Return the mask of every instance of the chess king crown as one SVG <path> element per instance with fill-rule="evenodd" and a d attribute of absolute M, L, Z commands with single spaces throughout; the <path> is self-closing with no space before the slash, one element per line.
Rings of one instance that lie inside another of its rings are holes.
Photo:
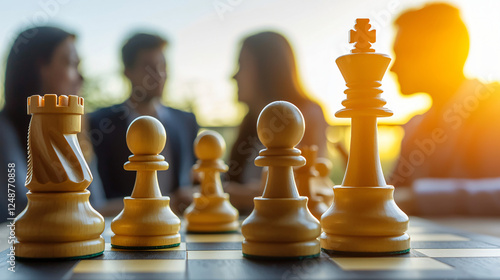
<path fill-rule="evenodd" d="M 386 71 L 391 60 L 389 56 L 375 52 L 370 43 L 376 42 L 376 31 L 372 29 L 369 19 L 360 18 L 356 20 L 355 29 L 350 31 L 349 36 L 349 43 L 354 43 L 354 47 L 349 54 L 339 57 L 336 61 L 348 88 L 344 91 L 347 98 L 341 102 L 344 108 L 336 112 L 335 116 L 341 118 L 348 118 L 366 116 L 388 117 L 393 114 L 390 110 L 384 107 L 386 101 L 381 97 L 382 89 L 380 88 L 382 79 Z"/>
<path fill-rule="evenodd" d="M 27 102 L 27 114 L 74 114 L 83 115 L 84 111 L 84 98 L 74 95 L 70 95 L 68 96 L 64 95 L 58 96 L 54 94 L 47 94 L 43 96 L 35 95 L 28 97 Z"/>

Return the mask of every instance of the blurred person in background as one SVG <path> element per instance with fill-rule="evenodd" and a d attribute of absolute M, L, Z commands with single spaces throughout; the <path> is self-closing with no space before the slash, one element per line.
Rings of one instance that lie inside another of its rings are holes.
<path fill-rule="evenodd" d="M 25 182 L 27 169 L 27 139 L 30 117 L 27 113 L 27 97 L 34 95 L 54 94 L 61 95 L 78 95 L 82 86 L 83 78 L 78 69 L 80 61 L 75 45 L 75 35 L 56 27 L 40 26 L 27 29 L 19 34 L 15 40 L 8 55 L 5 72 L 5 104 L 3 109 L 0 113 L 0 125 L 2 132 L 0 136 L 0 158 L 1 166 L 6 166 L 10 163 L 15 163 L 15 186 L 16 198 L 15 203 L 16 215 L 23 211 L 27 203 Z M 90 198 L 94 206 L 99 207 L 102 202 L 101 188 L 99 178 L 94 175 L 94 180 L 89 188 L 92 194 Z M 84 137 L 85 133 L 79 133 L 79 140 L 85 157 L 90 166 L 92 152 L 91 147 Z M 2 221 L 9 217 L 7 209 L 7 200 L 3 199 L 0 203 Z M 0 181 L 7 182 L 7 169 L 1 169 L 0 174 Z M 7 185 L 3 184 L 3 193 L 7 194 Z M 86 131 L 83 126 L 82 131 Z"/>
<path fill-rule="evenodd" d="M 326 142 L 326 133 L 327 125 L 322 108 L 318 103 L 310 98 L 302 86 L 299 76 L 294 54 L 291 46 L 287 39 L 281 34 L 268 31 L 249 36 L 243 40 L 238 60 L 238 70 L 233 77 L 237 84 L 238 90 L 238 100 L 246 104 L 248 108 L 248 112 L 241 123 L 236 141 L 233 145 L 230 154 L 228 177 L 231 182 L 227 187 L 227 191 L 231 194 L 232 201 L 236 207 L 242 210 L 253 208 L 253 197 L 261 195 L 262 168 L 255 166 L 254 161 L 259 151 L 264 148 L 258 139 L 256 126 L 258 117 L 262 109 L 271 102 L 279 100 L 289 101 L 300 109 L 305 119 L 305 134 L 298 147 L 316 145 L 318 149 L 318 156 L 323 157 L 327 155 Z"/>
<path fill-rule="evenodd" d="M 433 203 L 430 198 L 418 200 L 430 202 L 417 207 L 421 209 L 431 209 L 435 206 L 443 206 L 443 201 L 454 201 L 455 205 L 449 205 L 442 209 L 434 211 L 444 215 L 446 211 L 459 213 L 475 211 L 465 209 L 465 205 L 458 205 L 460 200 L 456 195 L 469 193 L 460 187 L 465 181 L 448 181 L 452 179 L 474 179 L 500 177 L 500 126 L 500 100 L 498 84 L 483 84 L 479 80 L 467 78 L 464 74 L 464 67 L 469 51 L 469 34 L 458 9 L 448 4 L 436 3 L 428 4 L 421 8 L 406 11 L 396 19 L 397 34 L 394 44 L 395 59 L 391 70 L 397 77 L 402 95 L 410 95 L 422 92 L 428 94 L 432 100 L 432 107 L 424 114 L 415 116 L 404 126 L 405 134 L 401 146 L 400 156 L 389 181 L 396 186 L 414 186 L 415 196 L 426 193 L 432 196 L 434 191 L 440 203 Z M 499 201 L 491 205 L 500 215 L 500 184 L 498 181 L 495 188 L 490 188 L 490 194 L 495 194 Z M 424 185 L 431 186 L 432 190 L 423 190 L 420 183 L 423 178 L 431 178 L 435 180 L 426 180 Z M 478 192 L 478 187 L 472 192 Z M 444 189 L 450 190 L 448 194 Z M 449 188 L 450 184 L 455 187 Z"/>
<path fill-rule="evenodd" d="M 125 171 L 123 165 L 131 154 L 126 143 L 126 133 L 129 125 L 136 118 L 143 115 L 148 115 L 157 118 L 165 127 L 167 134 L 167 141 L 164 149 L 161 153 L 170 166 L 166 171 L 158 172 L 158 181 L 162 194 L 174 196 L 179 191 L 181 186 L 192 186 L 191 170 L 195 160 L 193 149 L 193 143 L 197 135 L 199 128 L 194 114 L 182 111 L 162 105 L 162 99 L 167 78 L 166 61 L 164 53 L 167 43 L 165 39 L 157 35 L 144 33 L 137 33 L 128 39 L 123 46 L 121 53 L 125 76 L 131 84 L 131 90 L 126 102 L 97 110 L 90 115 L 90 133 L 93 145 L 97 158 L 98 167 L 107 199 L 114 199 L 109 205 L 108 209 L 102 211 L 107 215 L 114 215 L 123 208 L 122 202 L 123 197 L 131 195 L 133 189 L 136 176 L 135 172 Z M 182 197 L 172 198 L 172 202 L 187 205 L 192 198 L 190 188 L 186 188 L 189 194 Z"/>

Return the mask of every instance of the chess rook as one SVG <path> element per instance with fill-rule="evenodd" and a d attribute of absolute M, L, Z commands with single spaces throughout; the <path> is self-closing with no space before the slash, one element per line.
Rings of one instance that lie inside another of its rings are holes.
<path fill-rule="evenodd" d="M 194 193 L 193 202 L 186 210 L 184 215 L 187 222 L 186 228 L 188 232 L 208 233 L 219 232 L 230 232 L 235 231 L 239 228 L 238 217 L 238 211 L 229 203 L 229 195 L 223 191 L 220 176 L 220 172 L 226 172 L 229 168 L 221 159 L 225 152 L 226 146 L 225 142 L 221 135 L 214 131 L 208 130 L 199 134 L 194 143 L 194 148 L 195 154 L 198 160 L 193 169 L 201 174 L 202 178 L 200 189 L 200 193 Z"/>
<path fill-rule="evenodd" d="M 369 19 L 357 19 L 355 29 L 351 31 L 351 43 L 356 43 L 352 53 L 338 58 L 336 62 L 346 82 L 348 89 L 344 91 L 348 97 L 341 103 L 346 107 L 337 112 L 336 116 L 342 118 L 352 118 L 351 129 L 351 146 L 347 168 L 342 185 L 334 187 L 334 201 L 330 208 L 323 215 L 321 221 L 323 232 L 320 238 L 322 249 L 328 252 L 344 253 L 393 254 L 409 252 L 409 235 L 405 233 L 408 227 L 408 216 L 398 208 L 393 199 L 394 187 L 386 184 L 380 162 L 377 144 L 377 117 L 387 117 L 392 115 L 391 111 L 383 106 L 387 103 L 381 97 L 381 80 L 390 62 L 390 58 L 386 55 L 372 52 L 370 42 L 375 42 L 375 32 L 370 31 Z"/>
<path fill-rule="evenodd" d="M 89 202 L 90 192 L 86 189 L 92 181 L 92 175 L 80 149 L 77 137 L 77 133 L 81 131 L 81 116 L 84 110 L 84 103 L 83 98 L 76 96 L 57 96 L 53 94 L 49 94 L 42 97 L 37 95 L 29 97 L 27 101 L 27 112 L 32 115 L 28 135 L 28 166 L 26 182 L 28 203 L 26 208 L 16 219 L 16 236 L 15 251 L 16 257 L 38 259 L 75 259 L 92 257 L 101 254 L 104 250 L 104 240 L 101 235 L 104 229 L 104 219 L 98 212 L 93 209 Z"/>
<path fill-rule="evenodd" d="M 243 255 L 247 257 L 276 258 L 303 258 L 319 256 L 320 248 L 317 238 L 320 233 L 320 226 L 318 221 L 307 209 L 307 197 L 300 196 L 295 183 L 292 166 L 304 166 L 305 160 L 298 149 L 294 148 L 302 139 L 305 128 L 304 119 L 299 109 L 289 102 L 277 101 L 267 105 L 259 115 L 257 127 L 258 137 L 266 148 L 261 151 L 255 161 L 256 166 L 268 166 L 267 182 L 262 196 L 254 198 L 254 211 L 243 221 L 241 230 L 244 237 L 242 248 Z"/>
<path fill-rule="evenodd" d="M 115 248 L 138 249 L 155 249 L 173 247 L 180 245 L 180 220 L 170 209 L 170 198 L 162 195 L 158 184 L 157 175 L 157 170 L 168 170 L 168 164 L 160 153 L 163 149 L 167 139 L 165 128 L 157 119 L 149 116 L 143 116 L 135 119 L 128 128 L 126 137 L 127 145 L 133 154 L 124 165 L 125 170 L 138 171 L 132 195 L 124 198 L 124 208 L 118 216 L 114 218 L 111 224 L 111 229 L 114 234 L 111 238 L 111 245 Z"/>

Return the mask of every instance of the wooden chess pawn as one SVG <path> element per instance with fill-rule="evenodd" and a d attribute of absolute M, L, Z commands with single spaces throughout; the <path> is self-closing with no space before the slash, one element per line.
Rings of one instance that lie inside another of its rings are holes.
<path fill-rule="evenodd" d="M 168 164 L 160 153 L 163 149 L 167 139 L 165 128 L 157 119 L 149 116 L 143 116 L 135 119 L 128 127 L 126 139 L 128 147 L 133 154 L 124 165 L 124 169 L 138 171 L 132 195 L 124 198 L 124 208 L 118 216 L 114 218 L 111 224 L 111 229 L 114 234 L 111 238 L 111 245 L 115 248 L 138 249 L 155 249 L 173 247 L 180 245 L 180 220 L 169 208 L 170 198 L 161 194 L 157 178 L 157 170 L 168 170 Z"/>
<path fill-rule="evenodd" d="M 229 203 L 229 195 L 223 191 L 220 176 L 220 172 L 226 172 L 228 168 L 221 159 L 225 151 L 226 146 L 224 140 L 220 134 L 214 131 L 207 130 L 199 134 L 194 143 L 194 152 L 199 161 L 193 166 L 194 171 L 198 172 L 202 175 L 202 180 L 200 188 L 200 193 L 195 193 L 193 202 L 186 210 L 184 216 L 187 223 L 186 227 L 188 232 L 206 233 L 223 232 L 232 232 L 237 230 L 239 226 L 238 219 L 238 211 Z"/>
<path fill-rule="evenodd" d="M 320 226 L 318 221 L 307 209 L 307 197 L 299 195 L 295 182 L 292 166 L 304 166 L 305 160 L 298 149 L 294 148 L 302 139 L 305 128 L 304 119 L 298 108 L 289 102 L 281 101 L 269 103 L 262 111 L 258 119 L 257 130 L 259 139 L 267 149 L 262 149 L 255 161 L 256 166 L 269 166 L 266 186 L 262 196 L 254 198 L 254 211 L 243 221 L 241 230 L 244 240 L 242 244 L 242 252 L 245 257 L 268 258 L 306 258 L 319 256 L 320 248 L 317 238 L 320 233 Z"/>
<path fill-rule="evenodd" d="M 300 195 L 308 197 L 308 206 L 309 210 L 313 216 L 319 220 L 321 219 L 321 216 L 328 208 L 321 197 L 317 196 L 313 189 L 311 183 L 312 179 L 319 176 L 318 172 L 315 168 L 318 148 L 314 144 L 313 146 L 307 146 L 300 148 L 302 154 L 306 160 L 306 165 L 299 167 L 295 170 L 295 176 L 298 189 Z"/>
<path fill-rule="evenodd" d="M 77 134 L 81 128 L 81 116 L 84 111 L 83 98 L 76 96 L 58 96 L 50 94 L 42 97 L 37 95 L 28 98 L 28 114 L 32 114 L 28 136 L 28 169 L 26 181 L 28 203 L 26 208 L 15 220 L 16 231 L 15 254 L 17 258 L 48 259 L 79 259 L 92 257 L 102 254 L 105 244 L 101 234 L 104 230 L 104 219 L 89 203 L 90 192 L 86 189 L 93 179 L 78 143 Z"/>
<path fill-rule="evenodd" d="M 380 96 L 382 91 L 379 87 L 383 76 L 390 62 L 390 58 L 386 55 L 375 53 L 370 44 L 375 42 L 375 31 L 370 29 L 369 19 L 357 19 L 355 29 L 350 32 L 350 42 L 355 43 L 355 47 L 350 54 L 339 57 L 336 62 L 349 88 L 345 91 L 347 98 L 342 103 L 346 108 L 342 109 L 336 113 L 337 117 L 352 118 L 351 133 L 351 146 L 347 168 L 342 185 L 334 187 L 334 202 L 321 218 L 321 224 L 324 231 L 321 236 L 321 246 L 324 251 L 335 253 L 347 253 L 375 255 L 382 254 L 397 254 L 409 252 L 410 238 L 406 232 L 409 220 L 407 215 L 395 204 L 393 197 L 394 187 L 386 184 L 381 168 L 377 144 L 377 117 L 385 117 L 393 115 L 391 111 L 383 106 L 387 103 Z"/>

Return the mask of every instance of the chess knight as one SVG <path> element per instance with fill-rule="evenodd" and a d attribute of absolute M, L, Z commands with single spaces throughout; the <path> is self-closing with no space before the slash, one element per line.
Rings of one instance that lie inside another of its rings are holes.
<path fill-rule="evenodd" d="M 90 193 L 87 189 L 92 180 L 92 176 L 82 153 L 76 135 L 81 129 L 81 116 L 84 111 L 83 98 L 76 96 L 58 96 L 50 94 L 43 96 L 32 96 L 28 98 L 28 114 L 32 114 L 28 136 L 28 168 L 26 182 L 28 203 L 26 208 L 16 219 L 16 236 L 15 251 L 16 257 L 27 258 L 86 258 L 101 254 L 104 250 L 104 240 L 101 235 L 104 229 L 104 219 L 89 203 Z"/>

